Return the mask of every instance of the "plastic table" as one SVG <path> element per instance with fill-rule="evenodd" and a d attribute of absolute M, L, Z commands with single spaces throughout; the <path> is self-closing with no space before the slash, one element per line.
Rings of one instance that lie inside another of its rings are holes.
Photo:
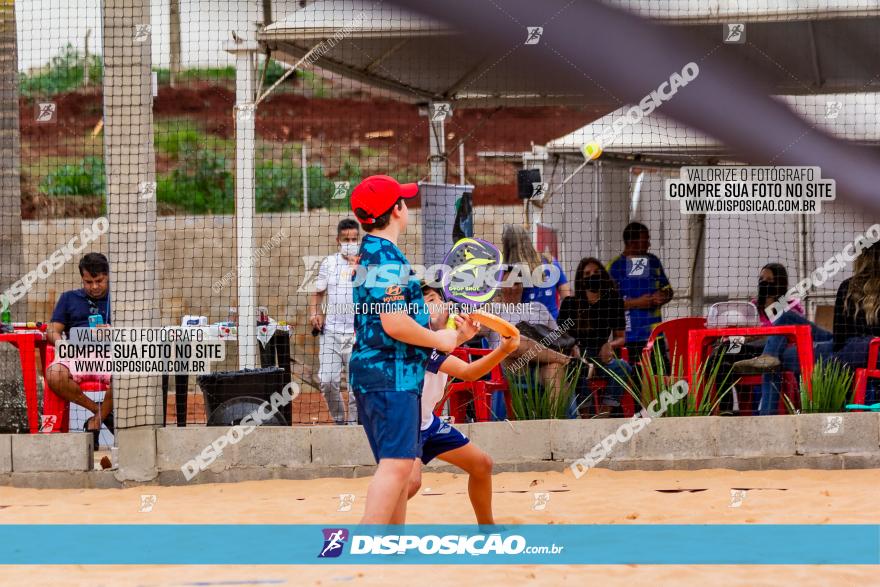
<path fill-rule="evenodd" d="M 810 326 L 806 325 L 798 325 L 795 326 L 739 327 L 696 329 L 688 332 L 688 356 L 693 360 L 692 365 L 697 365 L 703 362 L 707 342 L 712 339 L 731 336 L 765 336 L 782 335 L 795 342 L 797 348 L 802 377 L 806 384 L 808 394 L 811 398 L 811 378 L 814 361 L 812 338 Z M 693 384 L 690 370 L 686 375 L 689 386 Z"/>
<path fill-rule="evenodd" d="M 40 351 L 44 360 L 47 342 L 45 335 L 45 325 L 41 328 L 27 328 L 17 329 L 10 333 L 0 333 L 0 342 L 7 342 L 17 347 L 19 354 L 22 372 L 27 410 L 28 424 L 30 433 L 39 433 L 40 425 L 38 410 L 36 349 Z"/>

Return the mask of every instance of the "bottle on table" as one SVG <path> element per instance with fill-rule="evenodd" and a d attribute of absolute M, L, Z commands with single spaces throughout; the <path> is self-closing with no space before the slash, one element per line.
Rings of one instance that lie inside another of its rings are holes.
<path fill-rule="evenodd" d="M 227 325 L 231 327 L 237 326 L 237 318 L 238 312 L 236 307 L 230 305 L 227 320 Z"/>
<path fill-rule="evenodd" d="M 0 312 L 0 332 L 5 333 L 10 333 L 14 331 L 14 327 L 12 323 L 11 311 L 8 305 Z"/>

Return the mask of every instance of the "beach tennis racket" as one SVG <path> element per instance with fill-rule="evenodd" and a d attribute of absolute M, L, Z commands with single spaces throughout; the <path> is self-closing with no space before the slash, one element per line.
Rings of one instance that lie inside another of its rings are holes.
<path fill-rule="evenodd" d="M 876 403 L 871 406 L 859 404 L 849 404 L 844 407 L 849 410 L 866 410 L 874 412 L 880 412 L 880 403 Z"/>
<path fill-rule="evenodd" d="M 502 254 L 492 243 L 476 238 L 462 238 L 455 243 L 444 259 L 445 273 L 442 277 L 443 291 L 447 300 L 471 306 L 478 306 L 487 302 L 494 296 L 502 268 Z"/>
<path fill-rule="evenodd" d="M 508 321 L 493 314 L 480 310 L 475 310 L 469 314 L 470 318 L 482 325 L 496 332 L 504 337 L 510 337 L 519 335 L 518 329 Z"/>

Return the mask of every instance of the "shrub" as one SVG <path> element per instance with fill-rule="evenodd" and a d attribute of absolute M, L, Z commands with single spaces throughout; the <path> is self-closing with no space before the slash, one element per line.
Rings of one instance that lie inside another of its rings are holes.
<path fill-rule="evenodd" d="M 826 360 L 819 358 L 816 362 L 810 379 L 812 394 L 808 393 L 805 379 L 801 376 L 799 393 L 800 399 L 801 411 L 805 413 L 832 413 L 844 411 L 847 400 L 853 386 L 853 371 L 843 364 L 836 360 Z M 790 413 L 797 413 L 796 409 L 787 396 L 783 396 L 786 406 Z"/>
<path fill-rule="evenodd" d="M 687 396 L 680 401 L 670 404 L 665 412 L 665 416 L 702 416 L 711 415 L 736 382 L 731 381 L 729 369 L 722 373 L 723 353 L 716 356 L 711 356 L 701 363 L 692 359 L 690 369 L 690 385 Z M 641 408 L 645 408 L 660 397 L 661 392 L 669 389 L 681 379 L 680 374 L 684 373 L 684 357 L 674 356 L 671 360 L 675 368 L 669 370 L 663 356 L 655 349 L 647 359 L 642 359 L 638 364 L 633 378 L 625 380 L 603 366 L 599 366 L 607 376 L 618 382 L 633 398 Z"/>
<path fill-rule="evenodd" d="M 103 195 L 105 191 L 105 174 L 103 158 L 94 156 L 89 156 L 82 159 L 79 163 L 63 165 L 48 174 L 40 183 L 40 191 L 45 194 L 53 196 L 76 195 Z"/>
<path fill-rule="evenodd" d="M 174 157 L 178 157 L 183 150 L 195 151 L 200 143 L 203 144 L 205 141 L 204 135 L 198 130 L 194 124 L 188 121 L 175 121 L 173 122 L 156 124 L 154 139 L 154 144 L 157 151 Z"/>
<path fill-rule="evenodd" d="M 301 211 L 303 207 L 302 170 L 291 162 L 291 157 L 286 157 L 281 161 L 264 161 L 257 164 L 256 173 L 256 204 L 257 212 Z M 360 179 L 360 168 L 355 162 L 345 161 L 335 179 L 331 180 L 320 165 L 312 165 L 307 168 L 308 190 L 308 209 L 323 208 L 335 208 L 338 202 L 344 208 L 348 208 L 348 199 L 332 200 L 335 189 L 334 181 L 349 181 L 353 187 Z"/>
<path fill-rule="evenodd" d="M 45 68 L 32 74 L 22 73 L 20 77 L 20 94 L 25 97 L 47 97 L 74 90 L 82 85 L 84 72 L 83 55 L 68 43 L 60 54 L 55 56 Z M 89 77 L 92 84 L 100 84 L 103 78 L 103 63 L 101 57 L 97 55 L 89 55 Z"/>
<path fill-rule="evenodd" d="M 581 371 L 581 362 L 572 361 L 565 369 L 560 388 L 545 389 L 536 372 L 537 368 L 530 364 L 525 366 L 519 373 L 504 369 L 505 377 L 510 384 L 511 398 L 511 403 L 516 419 L 521 420 L 552 419 L 562 419 L 567 418 L 569 408 Z"/>
<path fill-rule="evenodd" d="M 191 144 L 184 144 L 181 149 L 179 157 L 180 165 L 169 174 L 159 178 L 157 182 L 157 200 L 184 208 L 186 212 L 198 214 L 230 214 L 234 212 L 233 176 L 228 168 L 226 158 L 212 151 L 204 149 L 195 149 Z"/>

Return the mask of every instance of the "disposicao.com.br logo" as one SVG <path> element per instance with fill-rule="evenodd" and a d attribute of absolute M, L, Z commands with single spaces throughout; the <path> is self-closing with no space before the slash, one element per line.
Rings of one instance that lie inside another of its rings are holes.
<path fill-rule="evenodd" d="M 379 535 L 349 534 L 349 530 L 342 528 L 323 529 L 323 546 L 318 558 L 337 558 L 343 553 L 345 543 L 349 544 L 349 555 L 403 555 L 411 553 L 425 555 L 467 555 L 474 556 L 487 555 L 560 554 L 565 547 L 554 544 L 543 546 L 528 546 L 524 536 L 516 534 L 505 536 L 496 533 L 468 535 L 429 535 L 399 534 Z"/>

